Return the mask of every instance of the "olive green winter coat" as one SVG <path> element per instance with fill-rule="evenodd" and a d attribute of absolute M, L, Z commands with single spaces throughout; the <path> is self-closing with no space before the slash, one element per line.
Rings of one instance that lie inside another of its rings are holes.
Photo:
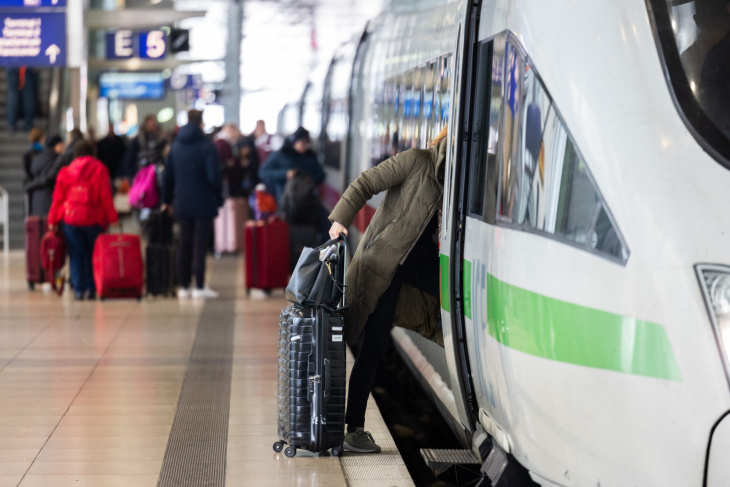
<path fill-rule="evenodd" d="M 441 204 L 443 188 L 437 177 L 439 168 L 445 162 L 446 148 L 446 138 L 429 150 L 413 149 L 401 153 L 362 173 L 347 189 L 328 218 L 348 228 L 357 214 L 372 196 L 383 191 L 387 191 L 364 235 L 348 269 L 346 284 L 347 295 L 350 305 L 346 313 L 346 340 L 351 345 L 357 340 L 368 318 L 393 278 L 399 264 L 403 263 L 418 239 Z M 400 292 L 393 324 L 415 331 L 443 346 L 442 334 L 436 325 L 440 310 L 438 299 L 404 282 Z"/>

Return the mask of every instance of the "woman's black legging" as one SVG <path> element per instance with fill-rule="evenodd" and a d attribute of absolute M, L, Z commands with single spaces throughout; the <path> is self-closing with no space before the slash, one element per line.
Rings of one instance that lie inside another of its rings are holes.
<path fill-rule="evenodd" d="M 426 240 L 424 244 L 418 243 L 404 263 L 399 266 L 389 286 L 381 297 L 374 311 L 369 317 L 363 330 L 361 347 L 352 369 L 349 381 L 346 416 L 346 422 L 350 430 L 364 426 L 367 403 L 377 369 L 387 350 L 391 340 L 390 334 L 396 305 L 401 287 L 404 282 L 414 285 L 420 289 L 436 296 L 438 292 L 438 248 Z"/>

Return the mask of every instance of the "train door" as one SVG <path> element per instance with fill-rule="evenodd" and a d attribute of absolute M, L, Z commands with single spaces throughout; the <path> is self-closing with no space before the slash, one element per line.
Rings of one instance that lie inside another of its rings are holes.
<path fill-rule="evenodd" d="M 473 84 L 469 100 L 470 105 L 469 118 L 465 124 L 465 137 L 461 178 L 462 195 L 460 217 L 463 233 L 459 257 L 462 270 L 459 281 L 464 296 L 460 317 L 466 339 L 466 357 L 472 379 L 475 415 L 482 426 L 506 451 L 510 450 L 498 407 L 499 388 L 494 388 L 495 372 L 501 370 L 497 358 L 489 355 L 488 336 L 488 274 L 493 256 L 494 228 L 497 200 L 499 170 L 500 138 L 511 139 L 513 133 L 502 129 L 503 125 L 511 128 L 516 114 L 503 101 L 505 96 L 518 97 L 519 84 L 505 86 L 505 57 L 509 50 L 506 36 L 499 36 L 492 40 L 475 44 Z"/>
<path fill-rule="evenodd" d="M 447 154 L 444 187 L 444 202 L 442 214 L 442 232 L 440 242 L 440 285 L 444 344 L 446 351 L 446 358 L 450 374 L 449 378 L 460 420 L 465 431 L 470 435 L 474 432 L 474 422 L 475 416 L 473 391 L 467 361 L 466 338 L 461 318 L 463 303 L 462 287 L 457 284 L 462 271 L 460 263 L 462 232 L 462 220 L 460 215 L 461 201 L 463 193 L 460 158 L 463 148 L 460 142 L 463 121 L 468 115 L 468 110 L 465 114 L 462 107 L 468 107 L 468 97 L 463 96 L 471 89 L 471 49 L 463 49 L 464 45 L 471 46 L 471 33 L 477 21 L 467 18 L 467 28 L 459 27 L 453 66 L 453 82 L 451 102 L 449 113 L 449 148 Z"/>

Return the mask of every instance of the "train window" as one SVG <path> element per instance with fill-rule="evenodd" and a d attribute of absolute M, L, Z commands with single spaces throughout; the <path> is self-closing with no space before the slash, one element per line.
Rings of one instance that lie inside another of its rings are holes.
<path fill-rule="evenodd" d="M 473 143 L 469 172 L 468 212 L 472 215 L 484 217 L 484 196 L 486 183 L 487 151 L 487 146 L 489 139 L 489 131 L 485 128 L 489 126 L 491 85 L 501 85 L 501 79 L 497 83 L 490 74 L 492 62 L 492 42 L 480 44 L 477 62 L 477 80 L 485 80 L 477 83 L 474 100 L 474 117 L 472 125 Z M 501 106 L 501 96 L 495 101 L 496 105 Z"/>
<path fill-rule="evenodd" d="M 503 36 L 480 46 L 477 74 L 479 80 L 491 79 L 488 99 L 486 86 L 478 86 L 475 96 L 474 144 L 470 166 L 468 208 L 471 215 L 481 217 L 489 223 L 495 222 L 548 234 L 585 249 L 607 255 L 623 262 L 628 259 L 628 251 L 584 159 L 580 155 L 545 87 L 534 68 L 521 51 Z"/>
<path fill-rule="evenodd" d="M 601 209 L 601 202 L 589 176 L 587 167 L 579 157 L 571 141 L 566 139 L 565 153 L 562 168 L 562 174 L 559 192 L 556 220 L 555 233 L 563 236 L 572 241 L 582 244 L 590 244 L 593 248 L 596 244 L 595 238 L 591 231 Z"/>
<path fill-rule="evenodd" d="M 668 83 L 676 105 L 697 141 L 721 164 L 730 170 L 730 92 L 728 88 L 730 77 L 728 62 L 730 55 L 730 11 L 727 0 L 648 0 L 649 11 Z"/>
<path fill-rule="evenodd" d="M 501 132 L 503 139 L 501 154 L 500 197 L 498 209 L 498 220 L 516 223 L 515 205 L 519 205 L 520 190 L 523 182 L 523 175 L 520 171 L 520 152 L 518 143 L 519 117 L 523 96 L 522 78 L 527 68 L 524 58 L 513 45 L 507 44 L 505 54 L 506 67 L 504 74 L 504 97 L 505 106 L 502 121 Z"/>
<path fill-rule="evenodd" d="M 423 93 L 423 100 L 422 137 L 426 144 L 434 138 L 433 127 L 433 120 L 432 116 L 433 112 L 434 75 L 434 64 L 432 63 L 426 67 L 424 72 Z"/>
<path fill-rule="evenodd" d="M 452 55 L 450 54 L 441 58 L 441 67 L 440 71 L 441 85 L 440 89 L 441 97 L 440 107 L 441 109 L 441 119 L 440 128 L 441 128 L 448 123 L 450 108 L 449 101 L 450 95 L 451 73 L 452 69 L 451 65 L 452 61 Z"/>

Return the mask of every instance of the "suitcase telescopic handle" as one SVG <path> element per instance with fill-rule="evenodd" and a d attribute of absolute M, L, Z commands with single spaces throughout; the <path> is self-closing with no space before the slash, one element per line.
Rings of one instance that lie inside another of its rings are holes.
<path fill-rule="evenodd" d="M 346 284 L 347 265 L 348 252 L 349 246 L 349 242 L 347 237 L 344 233 L 340 233 L 339 239 L 344 247 L 342 267 L 343 271 L 342 276 L 342 296 L 339 305 L 341 309 L 347 307 L 346 289 L 345 282 Z"/>

